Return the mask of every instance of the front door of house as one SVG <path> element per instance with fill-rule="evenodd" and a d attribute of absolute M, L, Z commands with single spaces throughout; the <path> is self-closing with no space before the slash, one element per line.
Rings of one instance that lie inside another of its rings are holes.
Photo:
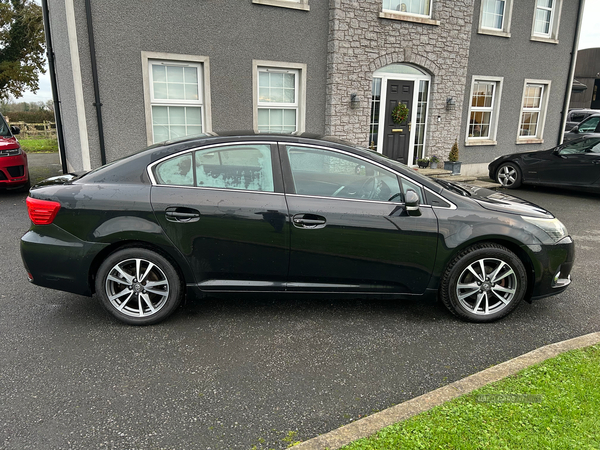
<path fill-rule="evenodd" d="M 398 80 L 388 80 L 387 85 L 384 128 L 383 154 L 401 163 L 408 164 L 408 160 L 411 128 L 412 105 L 414 86 L 414 81 Z M 405 120 L 397 124 L 392 120 L 392 111 L 400 102 L 407 106 L 409 112 Z"/>

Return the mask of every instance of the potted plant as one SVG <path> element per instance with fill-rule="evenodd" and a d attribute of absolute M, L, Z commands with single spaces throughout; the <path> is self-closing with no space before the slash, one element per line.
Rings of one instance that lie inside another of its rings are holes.
<path fill-rule="evenodd" d="M 430 168 L 433 169 L 437 169 L 437 165 L 440 161 L 438 157 L 436 155 L 432 155 L 430 159 Z"/>
<path fill-rule="evenodd" d="M 452 170 L 452 175 L 456 175 L 460 174 L 461 168 L 462 163 L 458 161 L 459 157 L 459 151 L 456 139 L 452 147 L 448 157 L 448 161 L 444 161 L 444 170 Z"/>
<path fill-rule="evenodd" d="M 421 159 L 417 159 L 418 166 L 421 168 L 426 168 L 428 167 L 430 162 L 429 158 L 419 158 Z"/>

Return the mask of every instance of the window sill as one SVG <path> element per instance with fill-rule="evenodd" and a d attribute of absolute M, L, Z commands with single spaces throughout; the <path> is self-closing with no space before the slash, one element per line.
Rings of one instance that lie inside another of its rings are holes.
<path fill-rule="evenodd" d="M 270 6 L 279 7 L 307 11 L 311 10 L 307 2 L 297 2 L 282 0 L 252 0 L 252 3 Z"/>
<path fill-rule="evenodd" d="M 436 26 L 440 26 L 440 21 L 431 19 L 426 17 L 421 17 L 403 13 L 397 12 L 380 12 L 378 17 L 385 19 L 396 20 L 423 24 Z"/>
<path fill-rule="evenodd" d="M 532 35 L 530 39 L 531 41 L 535 41 L 540 42 L 552 44 L 558 44 L 560 40 L 553 38 L 538 36 L 536 36 Z"/>
<path fill-rule="evenodd" d="M 518 138 L 516 142 L 517 145 L 522 144 L 540 144 L 544 142 L 543 138 L 532 138 L 528 139 L 524 138 Z"/>
<path fill-rule="evenodd" d="M 483 140 L 471 139 L 464 142 L 465 147 L 472 146 L 490 146 L 497 145 L 497 141 L 493 140 L 489 140 L 487 139 Z"/>
<path fill-rule="evenodd" d="M 480 27 L 478 30 L 478 34 L 489 35 L 493 36 L 509 38 L 510 38 L 512 33 L 501 30 L 497 30 L 485 28 Z"/>

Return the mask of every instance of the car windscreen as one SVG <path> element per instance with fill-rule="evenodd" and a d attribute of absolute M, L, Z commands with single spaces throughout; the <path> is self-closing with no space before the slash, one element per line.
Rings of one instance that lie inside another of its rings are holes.
<path fill-rule="evenodd" d="M 3 117 L 0 114 L 0 136 L 5 136 L 3 137 L 10 136 L 11 136 L 11 133 L 9 127 Z"/>

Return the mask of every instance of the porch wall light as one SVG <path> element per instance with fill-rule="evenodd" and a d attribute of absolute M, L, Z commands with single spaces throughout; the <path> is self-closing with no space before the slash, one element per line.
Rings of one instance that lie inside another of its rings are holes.
<path fill-rule="evenodd" d="M 360 105 L 360 99 L 357 95 L 356 93 L 352 93 L 350 97 L 350 107 L 353 109 L 357 109 Z"/>
<path fill-rule="evenodd" d="M 456 108 L 456 102 L 454 98 L 452 97 L 448 97 L 446 103 L 446 110 L 448 111 L 455 110 Z"/>

